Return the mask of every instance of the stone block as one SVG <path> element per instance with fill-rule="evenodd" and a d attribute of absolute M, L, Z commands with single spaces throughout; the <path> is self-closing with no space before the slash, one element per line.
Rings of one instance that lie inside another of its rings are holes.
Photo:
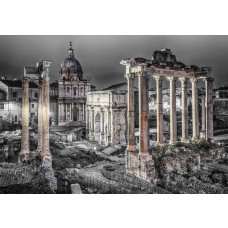
<path fill-rule="evenodd" d="M 79 184 L 71 184 L 71 188 L 72 194 L 83 194 Z"/>

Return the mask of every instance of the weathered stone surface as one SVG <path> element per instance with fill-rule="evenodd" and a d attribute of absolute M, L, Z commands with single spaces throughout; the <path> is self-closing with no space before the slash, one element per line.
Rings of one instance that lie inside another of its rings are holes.
<path fill-rule="evenodd" d="M 79 184 L 71 184 L 71 188 L 72 194 L 83 194 L 83 193 Z"/>

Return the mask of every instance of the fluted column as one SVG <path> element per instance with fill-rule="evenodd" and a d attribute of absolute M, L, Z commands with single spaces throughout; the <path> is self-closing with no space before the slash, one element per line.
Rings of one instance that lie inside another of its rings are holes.
<path fill-rule="evenodd" d="M 171 144 L 175 144 L 177 140 L 177 127 L 176 110 L 176 78 L 172 77 L 169 77 L 170 83 L 170 142 Z"/>
<path fill-rule="evenodd" d="M 47 167 L 52 165 L 52 160 L 49 145 L 49 78 L 50 77 L 46 76 L 43 79 L 43 135 L 42 144 L 43 142 L 42 151 L 43 165 Z"/>
<path fill-rule="evenodd" d="M 92 106 L 91 108 L 91 136 L 90 140 L 93 141 L 95 140 L 94 131 L 94 110 Z"/>
<path fill-rule="evenodd" d="M 21 154 L 21 160 L 26 161 L 29 151 L 29 78 L 27 77 L 23 77 L 22 80 L 22 126 L 21 145 L 21 151 L 20 156 Z"/>
<path fill-rule="evenodd" d="M 38 146 L 37 150 L 42 153 L 42 145 L 43 129 L 43 78 L 41 77 L 39 77 L 39 92 L 38 109 Z"/>
<path fill-rule="evenodd" d="M 148 96 L 149 98 L 148 89 L 148 77 L 146 73 L 147 72 L 139 72 L 138 74 L 139 94 L 139 151 L 140 155 L 146 156 L 149 155 L 148 148 L 149 150 L 149 136 L 148 117 Z"/>
<path fill-rule="evenodd" d="M 162 87 L 163 77 L 159 76 L 155 76 L 156 82 L 157 104 L 157 144 L 159 145 L 163 145 L 164 141 L 163 136 L 163 104 L 162 91 Z"/>
<path fill-rule="evenodd" d="M 182 103 L 181 107 L 182 105 L 182 137 L 181 141 L 184 142 L 188 142 L 189 138 L 188 129 L 188 113 L 187 96 L 187 84 L 188 78 L 182 78 L 180 79 L 181 83 L 181 87 L 182 95 L 181 101 Z"/>
<path fill-rule="evenodd" d="M 127 151 L 136 151 L 135 144 L 135 122 L 134 97 L 134 74 L 128 73 L 130 74 L 126 74 L 125 77 L 127 79 L 128 83 L 128 140 Z"/>
<path fill-rule="evenodd" d="M 206 139 L 212 139 L 213 137 L 213 83 L 214 79 L 212 78 L 206 78 Z"/>
<path fill-rule="evenodd" d="M 197 80 L 196 78 L 192 78 L 191 80 L 192 84 L 192 123 L 193 135 L 192 137 L 193 139 L 198 138 L 199 132 L 199 128 L 198 123 L 199 125 L 198 116 L 198 102 L 197 85 L 196 87 Z"/>

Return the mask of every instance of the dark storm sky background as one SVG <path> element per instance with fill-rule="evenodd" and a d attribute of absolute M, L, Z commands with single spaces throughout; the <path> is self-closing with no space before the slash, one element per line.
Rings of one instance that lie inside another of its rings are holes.
<path fill-rule="evenodd" d="M 67 51 L 69 47 L 69 41 L 73 41 L 73 46 L 75 57 L 81 64 L 84 74 L 84 79 L 88 76 L 92 78 L 92 82 L 99 90 L 116 83 L 125 82 L 124 75 L 125 71 L 124 67 L 119 64 L 121 60 L 130 57 L 141 57 L 151 59 L 152 54 L 155 50 L 159 50 L 163 48 L 170 48 L 176 56 L 178 60 L 188 65 L 194 64 L 200 66 L 211 66 L 213 70 L 212 76 L 215 78 L 215 86 L 222 86 L 228 84 L 228 36 L 122 36 L 0 36 L 0 76 L 6 76 L 11 79 L 23 76 L 23 66 L 35 66 L 36 62 L 45 59 L 53 61 L 50 72 L 50 81 L 58 80 L 60 65 L 67 56 Z"/>

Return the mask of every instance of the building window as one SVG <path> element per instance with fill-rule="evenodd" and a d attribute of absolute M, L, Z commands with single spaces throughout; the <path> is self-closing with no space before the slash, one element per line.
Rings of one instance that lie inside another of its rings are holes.
<path fill-rule="evenodd" d="M 74 88 L 74 96 L 78 95 L 77 94 L 77 90 L 78 89 Z"/>
<path fill-rule="evenodd" d="M 15 92 L 13 92 L 13 98 L 16 98 L 17 97 L 17 93 Z"/>
<path fill-rule="evenodd" d="M 38 93 L 33 94 L 35 95 L 35 98 L 38 98 Z"/>
<path fill-rule="evenodd" d="M 4 109 L 4 103 L 2 104 L 0 104 L 0 109 Z"/>
<path fill-rule="evenodd" d="M 17 116 L 15 116 L 15 122 L 17 122 Z"/>
<path fill-rule="evenodd" d="M 32 108 L 34 108 L 34 104 L 32 104 Z"/>
<path fill-rule="evenodd" d="M 67 93 L 71 92 L 70 91 L 70 88 L 68 86 L 67 88 Z"/>

